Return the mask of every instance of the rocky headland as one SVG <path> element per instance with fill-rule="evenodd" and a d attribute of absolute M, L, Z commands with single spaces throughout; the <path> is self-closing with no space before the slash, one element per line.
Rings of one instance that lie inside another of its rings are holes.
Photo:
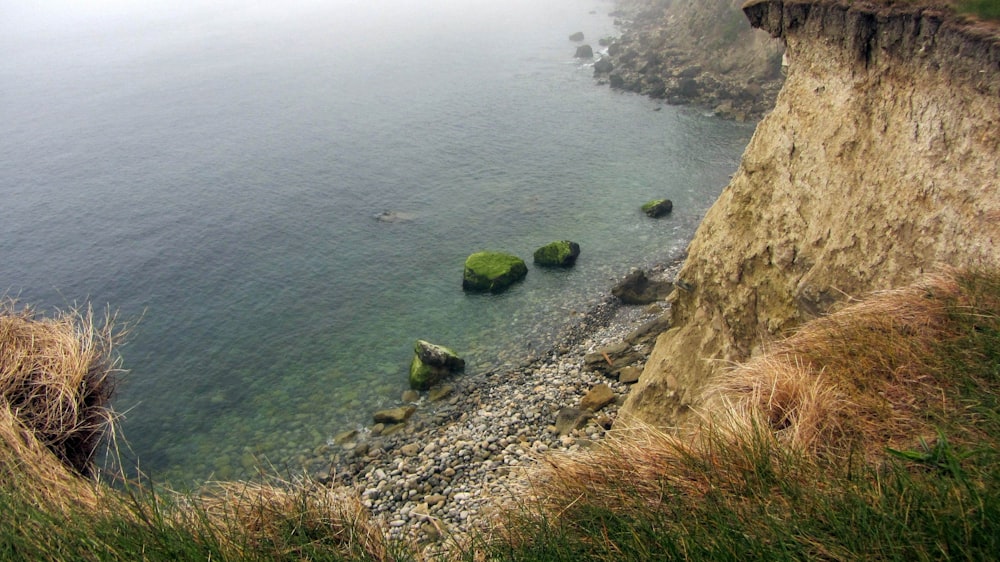
<path fill-rule="evenodd" d="M 741 10 L 742 0 L 621 0 L 616 13 L 621 30 L 620 37 L 606 41 L 608 47 L 597 54 L 594 69 L 597 80 L 617 89 L 639 93 L 677 105 L 690 104 L 706 108 L 723 117 L 741 120 L 758 119 L 771 109 L 784 79 L 782 61 L 784 45 L 761 30 L 752 28 Z"/>

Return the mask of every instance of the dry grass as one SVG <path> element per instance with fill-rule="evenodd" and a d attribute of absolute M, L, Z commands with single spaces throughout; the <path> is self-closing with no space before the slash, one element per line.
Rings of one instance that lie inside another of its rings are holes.
<path fill-rule="evenodd" d="M 114 377 L 118 370 L 118 362 L 112 352 L 118 337 L 113 331 L 111 318 L 106 319 L 102 326 L 95 325 L 92 311 L 73 311 L 50 318 L 39 317 L 30 307 L 19 307 L 12 299 L 0 303 L 0 409 L 6 409 L 8 419 L 15 419 L 32 432 L 32 438 L 49 450 L 65 466 L 83 476 L 92 476 L 98 445 L 114 420 L 108 403 L 114 391 Z"/>
<path fill-rule="evenodd" d="M 610 438 L 582 456 L 549 457 L 549 468 L 539 482 L 542 487 L 557 486 L 558 490 L 548 489 L 546 495 L 563 504 L 567 498 L 618 494 L 621 501 L 634 501 L 637 493 L 650 506 L 663 501 L 665 481 L 675 492 L 700 496 L 711 488 L 706 475 L 741 474 L 753 468 L 742 463 L 759 461 L 756 455 L 731 454 L 733 450 L 773 442 L 773 454 L 808 455 L 835 460 L 862 453 L 868 460 L 884 457 L 885 448 L 911 446 L 920 435 L 932 442 L 937 423 L 956 413 L 946 396 L 955 393 L 933 375 L 938 371 L 940 343 L 959 337 L 949 311 L 970 306 L 954 275 L 941 274 L 907 288 L 879 293 L 867 300 L 810 323 L 786 339 L 771 346 L 768 352 L 720 376 L 708 389 L 696 423 L 667 432 L 631 419 L 609 434 Z"/>
<path fill-rule="evenodd" d="M 940 346 L 961 336 L 959 325 L 952 321 L 952 310 L 971 307 L 954 274 L 934 275 L 911 287 L 878 293 L 863 302 L 809 323 L 762 355 L 720 377 L 706 392 L 705 418 L 737 435 L 757 426 L 769 428 L 782 443 L 822 457 L 851 455 L 861 451 L 869 460 L 882 456 L 886 446 L 898 447 L 912 444 L 915 435 L 933 439 L 936 424 L 956 414 L 945 396 L 954 395 L 953 382 L 936 376 L 941 370 Z"/>
<path fill-rule="evenodd" d="M 190 507 L 177 513 L 181 519 L 196 517 L 210 523 L 224 547 L 236 558 L 248 558 L 250 552 L 273 552 L 279 558 L 298 559 L 316 551 L 340 552 L 346 557 L 382 561 L 395 560 L 386 542 L 384 530 L 373 522 L 355 494 L 349 490 L 327 488 L 308 482 L 268 484 L 256 482 L 215 482 L 196 497 L 181 497 L 181 503 L 188 503 Z M 192 525 L 198 522 L 188 520 L 185 524 Z"/>

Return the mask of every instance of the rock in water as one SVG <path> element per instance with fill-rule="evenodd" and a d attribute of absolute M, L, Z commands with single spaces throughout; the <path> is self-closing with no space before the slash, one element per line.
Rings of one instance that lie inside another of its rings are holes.
<path fill-rule="evenodd" d="M 394 424 L 402 423 L 407 420 L 417 409 L 413 406 L 405 406 L 396 408 L 378 411 L 373 416 L 375 423 Z"/>
<path fill-rule="evenodd" d="M 569 36 L 569 40 L 577 42 L 583 41 L 584 39 L 584 33 L 579 31 L 574 33 Z"/>
<path fill-rule="evenodd" d="M 471 255 L 466 259 L 463 277 L 463 290 L 482 292 L 488 291 L 495 293 L 501 292 L 514 283 L 523 279 L 527 273 L 527 267 L 524 261 L 514 255 L 496 252 L 479 252 Z"/>
<path fill-rule="evenodd" d="M 575 58 L 593 58 L 593 51 L 592 47 L 588 44 L 584 44 L 577 48 L 575 54 Z"/>
<path fill-rule="evenodd" d="M 580 245 L 574 242 L 564 240 L 562 241 L 556 241 L 539 248 L 533 254 L 534 263 L 542 266 L 567 267 L 574 265 L 576 260 L 580 253 Z"/>
<path fill-rule="evenodd" d="M 409 374 L 409 382 L 412 389 L 417 390 L 427 390 L 452 374 L 464 370 L 465 361 L 454 352 L 448 348 L 422 340 L 418 340 L 414 348 L 415 354 L 411 362 Z"/>
<path fill-rule="evenodd" d="M 672 212 L 673 205 L 671 200 L 667 199 L 661 199 L 648 202 L 642 206 L 642 211 L 648 216 L 654 218 L 658 218 L 663 216 Z"/>

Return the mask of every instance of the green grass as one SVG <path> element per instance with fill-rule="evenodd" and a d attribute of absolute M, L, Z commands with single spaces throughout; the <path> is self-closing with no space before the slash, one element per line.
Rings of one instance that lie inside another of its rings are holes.
<path fill-rule="evenodd" d="M 958 12 L 973 14 L 981 18 L 995 20 L 1000 19 L 1000 0 L 964 0 L 959 3 Z"/>

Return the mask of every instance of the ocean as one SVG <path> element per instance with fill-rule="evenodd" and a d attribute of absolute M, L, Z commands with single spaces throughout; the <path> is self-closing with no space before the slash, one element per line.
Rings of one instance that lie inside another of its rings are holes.
<path fill-rule="evenodd" d="M 554 336 L 602 299 L 628 270 L 679 258 L 704 213 L 733 174 L 754 125 L 720 120 L 704 110 L 668 105 L 594 83 L 590 61 L 576 60 L 570 34 L 580 30 L 597 50 L 597 38 L 614 35 L 613 2 L 602 0 L 421 0 L 241 2 L 210 0 L 186 2 L 107 0 L 80 5 L 66 0 L 35 3 L 0 1 L 0 292 L 46 311 L 84 305 L 115 312 L 129 334 L 119 350 L 125 369 L 116 399 L 126 458 L 158 481 L 181 484 L 251 475 L 254 462 L 292 471 L 291 459 L 347 429 L 368 424 L 373 410 L 398 404 L 416 338 L 450 346 L 466 358 L 469 372 L 490 369 L 545 350 Z M 469 254 L 484 250 L 511 252 L 530 263 L 526 280 L 500 295 L 471 295 L 461 291 L 462 265 Z M 579 242 L 582 252 L 572 270 L 544 270 L 530 265 L 533 249 L 561 238 Z M 664 196 L 675 202 L 671 216 L 653 221 L 638 210 L 643 203 Z"/>

